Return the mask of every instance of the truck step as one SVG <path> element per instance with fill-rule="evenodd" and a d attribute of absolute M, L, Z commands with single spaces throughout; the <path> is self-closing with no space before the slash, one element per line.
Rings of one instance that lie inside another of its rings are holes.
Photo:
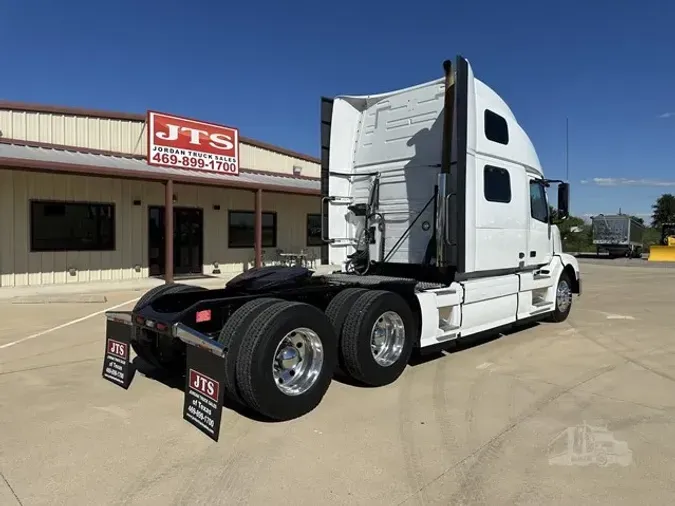
<path fill-rule="evenodd" d="M 452 340 L 457 338 L 459 333 L 457 330 L 454 330 L 453 331 L 449 331 L 444 333 L 439 336 L 436 337 L 436 342 L 440 343 Z M 460 328 L 456 327 L 456 329 Z"/>
<path fill-rule="evenodd" d="M 536 308 L 543 308 L 554 305 L 553 304 L 553 302 L 545 301 L 539 301 L 532 304 L 532 306 Z"/>
<path fill-rule="evenodd" d="M 460 326 L 449 324 L 444 324 L 438 327 L 445 332 L 451 332 L 459 329 L 461 327 Z"/>

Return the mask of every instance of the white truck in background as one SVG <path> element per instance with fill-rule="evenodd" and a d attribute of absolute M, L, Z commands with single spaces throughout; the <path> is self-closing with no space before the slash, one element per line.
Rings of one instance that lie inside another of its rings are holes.
<path fill-rule="evenodd" d="M 182 284 L 167 284 L 147 292 L 130 312 L 107 313 L 107 363 L 102 376 L 126 388 L 129 381 L 122 351 L 128 342 L 141 358 L 159 368 L 185 376 L 184 418 L 217 440 L 223 397 L 273 420 L 289 420 L 315 409 L 328 389 L 337 366 L 359 383 L 379 387 L 393 382 L 404 372 L 414 348 L 423 352 L 446 346 L 449 342 L 486 331 L 495 331 L 533 319 L 565 320 L 571 310 L 573 294 L 581 294 L 581 276 L 576 258 L 562 252 L 559 230 L 551 223 L 546 187 L 558 183 L 558 215 L 568 216 L 569 184 L 546 179 L 532 143 L 505 102 L 484 83 L 475 78 L 469 62 L 459 55 L 455 62 L 444 61 L 445 77 L 416 86 L 377 95 L 322 98 L 321 109 L 322 175 L 322 263 L 342 265 L 341 271 L 319 277 L 301 267 L 265 267 L 248 270 L 228 283 L 225 288 L 210 290 Z"/>

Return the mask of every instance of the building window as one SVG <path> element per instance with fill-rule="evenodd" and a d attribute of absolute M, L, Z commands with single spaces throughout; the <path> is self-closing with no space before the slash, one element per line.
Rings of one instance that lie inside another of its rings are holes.
<path fill-rule="evenodd" d="M 530 181 L 530 195 L 531 217 L 540 222 L 548 223 L 549 219 L 549 209 L 544 185 L 539 181 Z"/>
<path fill-rule="evenodd" d="M 505 145 L 507 145 L 509 141 L 509 134 L 507 122 L 503 117 L 491 111 L 486 109 L 484 113 L 484 129 L 486 137 L 488 140 Z"/>
<path fill-rule="evenodd" d="M 484 169 L 484 195 L 486 199 L 491 202 L 508 203 L 511 201 L 511 197 L 510 176 L 508 170 L 496 167 L 487 164 Z"/>
<path fill-rule="evenodd" d="M 254 248 L 255 230 L 255 212 L 251 211 L 229 211 L 228 236 L 228 248 Z M 275 212 L 262 212 L 262 248 L 275 248 L 277 244 L 277 216 Z"/>
<path fill-rule="evenodd" d="M 308 246 L 320 246 L 324 244 L 321 238 L 321 214 L 307 214 L 306 233 L 306 237 L 307 235 L 306 244 Z"/>
<path fill-rule="evenodd" d="M 98 251 L 115 251 L 115 204 L 103 203 L 48 201 L 30 201 L 30 248 L 32 252 Z"/>

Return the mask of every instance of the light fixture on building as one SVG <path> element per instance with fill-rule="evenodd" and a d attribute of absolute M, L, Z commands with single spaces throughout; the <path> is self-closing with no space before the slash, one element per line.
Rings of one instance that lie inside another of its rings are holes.
<path fill-rule="evenodd" d="M 217 205 L 213 205 L 213 210 L 218 211 L 220 210 L 221 206 L 216 204 Z"/>
<path fill-rule="evenodd" d="M 213 269 L 212 273 L 215 274 L 221 274 L 221 272 L 219 268 L 219 264 L 216 260 L 216 262 L 213 262 Z"/>
<path fill-rule="evenodd" d="M 296 176 L 300 176 L 302 171 L 302 169 L 301 167 L 296 165 L 297 166 L 293 166 L 293 175 Z"/>
<path fill-rule="evenodd" d="M 133 201 L 133 205 L 136 206 L 141 206 L 141 200 L 139 199 L 134 199 Z"/>
<path fill-rule="evenodd" d="M 176 203 L 178 200 L 177 196 L 174 194 L 173 193 L 172 199 L 173 203 Z"/>

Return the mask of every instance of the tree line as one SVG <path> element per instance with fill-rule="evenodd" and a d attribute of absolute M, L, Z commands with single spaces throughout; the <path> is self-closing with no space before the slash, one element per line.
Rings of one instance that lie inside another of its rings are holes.
<path fill-rule="evenodd" d="M 557 217 L 556 210 L 551 207 L 552 222 L 557 225 L 560 230 L 564 250 L 572 252 L 591 252 L 595 253 L 596 249 L 593 243 L 592 226 L 582 218 L 570 215 L 567 219 L 561 220 Z M 652 213 L 650 222 L 646 223 L 642 217 L 633 217 L 640 223 L 646 227 L 643 237 L 643 250 L 648 253 L 650 246 L 659 243 L 661 236 L 661 227 L 668 223 L 675 223 L 675 195 L 667 193 L 660 196 L 652 206 Z"/>

